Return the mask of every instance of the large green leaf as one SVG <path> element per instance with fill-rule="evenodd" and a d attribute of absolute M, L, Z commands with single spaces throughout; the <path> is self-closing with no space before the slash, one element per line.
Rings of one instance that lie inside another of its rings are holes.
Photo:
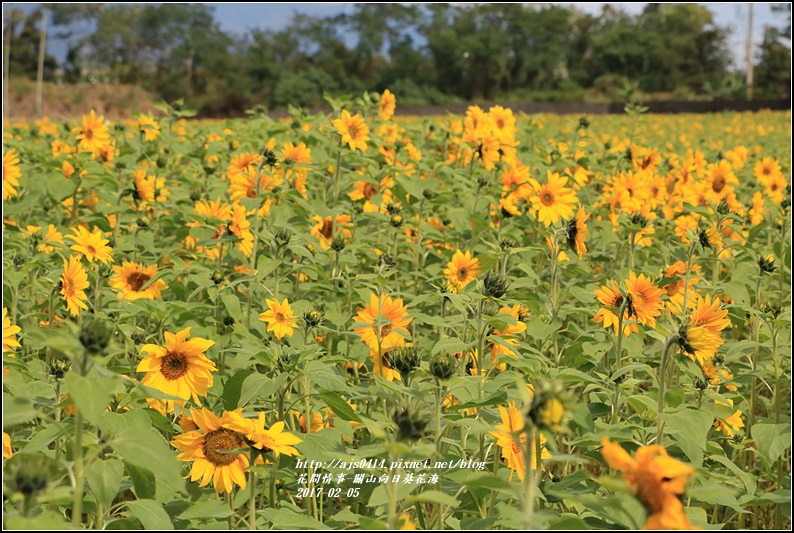
<path fill-rule="evenodd" d="M 159 502 L 148 499 L 131 501 L 127 503 L 130 515 L 138 519 L 146 530 L 174 530 L 174 526 L 169 516 Z"/>
<path fill-rule="evenodd" d="M 98 423 L 102 414 L 108 406 L 110 394 L 116 389 L 116 383 L 113 379 L 96 376 L 89 379 L 72 372 L 66 374 L 63 380 L 67 387 L 70 394 L 79 410 L 86 419 L 94 424 Z"/>
<path fill-rule="evenodd" d="M 123 462 L 113 458 L 104 460 L 99 459 L 92 462 L 86 472 L 86 477 L 90 490 L 97 500 L 105 509 L 109 508 L 119 491 L 123 476 Z"/>
<path fill-rule="evenodd" d="M 788 449 L 791 447 L 791 424 L 756 424 L 752 426 L 752 437 L 757 446 L 759 454 L 769 467 Z"/>

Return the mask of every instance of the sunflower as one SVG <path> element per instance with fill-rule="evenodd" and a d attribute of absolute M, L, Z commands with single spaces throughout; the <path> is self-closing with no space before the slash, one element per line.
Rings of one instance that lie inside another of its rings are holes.
<path fill-rule="evenodd" d="M 473 257 L 470 251 L 466 251 L 464 255 L 459 248 L 455 253 L 444 271 L 444 275 L 451 285 L 456 288 L 458 293 L 464 287 L 476 279 L 482 272 L 479 259 Z"/>
<path fill-rule="evenodd" d="M 597 298 L 604 306 L 596 314 L 592 320 L 594 322 L 603 322 L 603 326 L 607 328 L 613 325 L 615 334 L 618 335 L 619 322 L 618 317 L 610 308 L 619 308 L 623 306 L 624 296 L 619 289 L 617 283 L 613 280 L 609 280 L 609 286 L 602 286 L 594 291 Z M 630 316 L 626 308 L 623 318 L 623 333 L 626 338 L 632 333 L 638 333 L 639 329 L 636 322 L 629 322 Z"/>
<path fill-rule="evenodd" d="M 247 209 L 241 204 L 235 204 L 232 214 L 232 218 L 228 226 L 229 231 L 234 235 L 240 239 L 236 246 L 242 252 L 245 257 L 250 257 L 253 252 L 253 246 L 254 238 L 253 234 L 250 230 L 250 223 L 247 218 Z"/>
<path fill-rule="evenodd" d="M 89 115 L 83 116 L 82 121 L 82 128 L 78 128 L 79 133 L 76 138 L 80 141 L 78 145 L 78 150 L 82 152 L 91 152 L 94 158 L 99 157 L 107 145 L 109 145 L 111 140 L 108 131 L 108 126 L 105 124 L 103 116 L 96 117 L 95 111 L 93 109 Z"/>
<path fill-rule="evenodd" d="M 373 374 L 375 375 L 384 377 L 388 381 L 401 381 L 402 379 L 400 373 L 391 366 L 391 355 L 393 351 L 402 347 L 405 343 L 404 342 L 394 347 L 383 348 L 379 358 L 377 348 L 370 348 L 369 352 L 369 356 L 373 364 Z"/>
<path fill-rule="evenodd" d="M 773 176 L 782 174 L 781 166 L 774 158 L 767 157 L 755 164 L 753 171 L 753 174 L 759 182 L 763 184 Z"/>
<path fill-rule="evenodd" d="M 212 372 L 216 371 L 216 365 L 205 356 L 204 352 L 216 343 L 214 341 L 201 338 L 187 339 L 192 328 L 188 327 L 178 333 L 165 332 L 166 347 L 162 347 L 152 344 L 145 344 L 140 350 L 148 354 L 137 367 L 137 372 L 147 372 L 141 383 L 167 394 L 187 400 L 191 398 L 199 404 L 199 396 L 206 396 L 208 390 L 214 383 Z M 164 400 L 166 411 L 171 412 L 174 408 L 175 400 Z M 185 402 L 176 402 L 181 406 Z"/>
<path fill-rule="evenodd" d="M 384 120 L 389 120 L 394 114 L 396 107 L 396 97 L 386 88 L 380 97 L 378 117 Z"/>
<path fill-rule="evenodd" d="M 636 491 L 636 495 L 649 512 L 644 529 L 697 529 L 687 520 L 679 497 L 684 491 L 688 478 L 695 473 L 694 469 L 669 456 L 663 447 L 656 445 L 640 447 L 633 458 L 619 445 L 611 442 L 605 436 L 601 442 L 602 446 L 601 453 L 610 467 L 623 472 L 623 476 L 627 483 Z"/>
<path fill-rule="evenodd" d="M 80 312 L 80 308 L 88 310 L 88 306 L 84 303 L 87 297 L 84 291 L 89 285 L 87 273 L 82 266 L 78 257 L 71 255 L 69 260 L 64 259 L 64 270 L 60 281 L 61 285 L 61 289 L 60 293 L 65 299 L 68 310 L 72 316 L 77 316 Z"/>
<path fill-rule="evenodd" d="M 370 140 L 369 133 L 369 129 L 362 117 L 357 114 L 352 117 L 347 110 L 343 110 L 340 118 L 331 122 L 341 136 L 341 142 L 348 144 L 351 150 L 359 149 L 366 152 L 367 146 L 366 141 Z"/>
<path fill-rule="evenodd" d="M 512 347 L 518 347 L 518 340 L 512 337 L 519 335 L 525 332 L 527 327 L 525 322 L 520 320 L 520 304 L 516 304 L 511 307 L 503 307 L 499 309 L 499 314 L 504 314 L 512 316 L 515 320 L 515 324 L 507 324 L 503 330 L 492 329 L 491 335 L 497 336 L 503 339 L 503 344 L 495 341 L 490 343 L 491 347 L 492 365 L 495 365 L 499 355 L 504 355 L 510 357 L 518 357 L 511 347 L 505 346 L 506 343 Z M 505 370 L 507 364 L 503 363 L 497 366 L 497 369 L 501 371 Z"/>
<path fill-rule="evenodd" d="M 91 262 L 98 260 L 105 264 L 112 262 L 112 248 L 106 245 L 110 240 L 104 239 L 101 230 L 95 226 L 93 232 L 89 233 L 87 229 L 79 225 L 74 231 L 74 235 L 69 235 L 66 237 L 76 242 L 70 249 L 83 255 Z"/>
<path fill-rule="evenodd" d="M 590 215 L 591 214 L 585 214 L 584 209 L 580 206 L 575 217 L 568 222 L 567 227 L 567 241 L 571 249 L 578 255 L 580 259 L 583 257 L 587 250 L 585 243 L 585 239 L 587 234 L 587 226 L 586 222 Z"/>
<path fill-rule="evenodd" d="M 512 142 L 515 137 L 516 131 L 515 118 L 511 109 L 500 106 L 494 106 L 490 108 L 488 113 L 491 119 L 495 133 L 500 142 Z"/>
<path fill-rule="evenodd" d="M 150 142 L 157 140 L 160 134 L 160 127 L 156 120 L 150 116 L 141 114 L 138 118 L 137 126 L 145 141 Z"/>
<path fill-rule="evenodd" d="M 497 439 L 496 444 L 502 448 L 501 455 L 511 472 L 511 479 L 514 470 L 518 475 L 519 479 L 523 481 L 525 474 L 525 455 L 527 434 L 524 430 L 524 419 L 520 410 L 516 406 L 514 402 L 510 402 L 507 407 L 498 406 L 500 412 L 502 423 L 493 427 L 499 431 L 492 431 L 488 433 Z M 551 458 L 551 454 L 546 450 L 545 445 L 546 439 L 542 432 L 540 436 L 541 446 L 541 459 Z M 534 443 L 531 443 L 530 448 L 533 468 L 537 470 L 539 467 Z"/>
<path fill-rule="evenodd" d="M 19 187 L 19 179 L 21 176 L 19 165 L 20 160 L 13 148 L 3 153 L 3 200 L 7 200 L 14 197 L 18 194 L 17 187 Z"/>
<path fill-rule="evenodd" d="M 304 441 L 297 436 L 284 431 L 285 421 L 278 421 L 269 428 L 265 429 L 265 413 L 259 412 L 257 419 L 248 419 L 243 417 L 238 410 L 229 414 L 233 421 L 222 426 L 244 435 L 253 447 L 264 452 L 273 452 L 277 457 L 282 454 L 290 456 L 300 456 L 299 452 L 293 446 Z"/>
<path fill-rule="evenodd" d="M 11 445 L 11 439 L 9 434 L 3 432 L 3 458 L 10 459 L 13 455 L 13 451 Z"/>
<path fill-rule="evenodd" d="M 14 336 L 21 331 L 20 326 L 12 325 L 10 320 L 7 315 L 7 308 L 3 307 L 3 353 L 8 352 L 12 352 L 14 347 L 21 347 L 19 343 Z"/>
<path fill-rule="evenodd" d="M 334 216 L 321 217 L 318 215 L 313 216 L 311 220 L 316 222 L 310 233 L 318 239 L 321 247 L 325 250 L 329 249 L 336 233 L 341 233 L 344 238 L 348 239 L 352 238 L 352 233 L 348 228 L 352 227 L 352 220 L 350 215 L 344 214 Z"/>
<path fill-rule="evenodd" d="M 629 279 L 624 281 L 627 287 L 627 297 L 629 300 L 627 307 L 630 316 L 636 317 L 637 321 L 643 324 L 651 327 L 655 327 L 655 317 L 661 315 L 663 304 L 661 300 L 662 290 L 654 285 L 651 279 L 642 274 L 638 276 L 631 270 Z"/>
<path fill-rule="evenodd" d="M 268 323 L 267 331 L 272 332 L 279 340 L 285 336 L 291 337 L 297 325 L 294 315 L 286 297 L 280 305 L 277 299 L 267 299 L 268 310 L 260 314 L 259 320 Z"/>
<path fill-rule="evenodd" d="M 393 299 L 389 296 L 384 294 L 379 297 L 376 293 L 370 293 L 370 304 L 362 308 L 358 308 L 358 313 L 355 322 L 369 324 L 365 327 L 354 329 L 360 335 L 363 342 L 368 345 L 370 349 L 376 351 L 380 348 L 381 352 L 391 347 L 405 345 L 405 339 L 409 336 L 407 328 L 412 319 L 407 316 L 407 307 L 401 298 Z M 380 346 L 377 340 L 380 335 Z M 378 333 L 377 327 L 381 327 Z"/>
<path fill-rule="evenodd" d="M 698 297 L 696 306 L 689 318 L 688 322 L 679 332 L 679 344 L 691 359 L 695 360 L 702 365 L 716 355 L 717 350 L 724 342 L 721 335 L 721 331 L 731 324 L 727 317 L 728 309 L 721 309 L 721 303 L 718 297 L 712 301 L 710 295 L 704 298 Z"/>
<path fill-rule="evenodd" d="M 672 313 L 680 313 L 683 311 L 684 297 L 684 293 L 687 292 L 688 299 L 686 307 L 693 307 L 696 303 L 694 298 L 690 297 L 695 295 L 694 285 L 701 281 L 699 277 L 690 277 L 686 284 L 683 277 L 686 273 L 686 264 L 680 260 L 666 268 L 664 274 L 664 278 L 674 278 L 675 280 L 662 287 L 670 300 L 665 304 L 667 310 Z M 691 265 L 690 274 L 698 272 L 701 268 L 700 265 Z"/>
<path fill-rule="evenodd" d="M 58 231 L 56 227 L 52 224 L 49 224 L 48 230 L 43 237 L 43 242 L 39 244 L 39 250 L 47 254 L 51 254 L 56 248 L 51 244 L 64 244 L 62 233 Z"/>
<path fill-rule="evenodd" d="M 157 299 L 161 299 L 161 291 L 167 289 L 167 285 L 161 280 L 156 280 L 147 287 L 143 288 L 152 278 L 156 277 L 157 271 L 157 264 L 146 267 L 137 263 L 124 261 L 122 266 L 114 266 L 113 268 L 115 275 L 109 282 L 110 286 L 119 291 L 119 298 L 124 299 L 138 299 L 142 298 Z"/>
<path fill-rule="evenodd" d="M 763 182 L 766 195 L 773 200 L 776 204 L 780 205 L 784 198 L 784 192 L 788 184 L 786 179 L 781 172 L 771 176 Z"/>
<path fill-rule="evenodd" d="M 744 426 L 744 423 L 741 418 L 742 412 L 741 410 L 737 410 L 729 417 L 724 419 L 719 418 L 714 422 L 714 426 L 717 430 L 722 432 L 724 436 L 731 438 L 733 437 L 735 432 L 739 432 Z M 716 404 L 732 408 L 733 406 L 733 399 L 728 398 L 728 404 L 715 400 Z"/>
<path fill-rule="evenodd" d="M 530 198 L 537 219 L 548 226 L 562 219 L 574 217 L 574 207 L 578 200 L 574 191 L 566 187 L 567 178 L 561 176 L 557 173 L 553 173 L 549 170 L 547 174 L 547 183 L 543 185 L 532 179 L 528 180 L 533 184 L 534 192 Z"/>
<path fill-rule="evenodd" d="M 194 423 L 200 429 L 184 433 L 176 437 L 170 444 L 182 452 L 176 458 L 181 461 L 193 462 L 190 473 L 191 482 L 201 480 L 199 486 L 204 487 L 212 480 L 217 493 L 231 493 L 235 484 L 244 490 L 246 486 L 245 472 L 249 465 L 248 453 L 227 453 L 247 447 L 244 434 L 227 427 L 234 424 L 242 409 L 231 412 L 227 411 L 219 418 L 206 408 L 196 409 L 191 407 L 191 415 Z"/>

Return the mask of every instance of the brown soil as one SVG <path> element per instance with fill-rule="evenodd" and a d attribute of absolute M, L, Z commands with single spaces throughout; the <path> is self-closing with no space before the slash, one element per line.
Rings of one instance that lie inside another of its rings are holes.
<path fill-rule="evenodd" d="M 140 87 L 131 85 L 82 83 L 78 84 L 58 84 L 46 82 L 43 89 L 43 115 L 52 119 L 74 119 L 89 113 L 92 109 L 109 119 L 128 118 L 133 116 L 133 112 L 154 112 L 159 115 L 152 105 L 154 98 Z M 8 106 L 4 111 L 4 118 L 15 119 L 37 119 L 35 111 L 35 81 L 17 78 L 10 81 L 8 88 Z"/>

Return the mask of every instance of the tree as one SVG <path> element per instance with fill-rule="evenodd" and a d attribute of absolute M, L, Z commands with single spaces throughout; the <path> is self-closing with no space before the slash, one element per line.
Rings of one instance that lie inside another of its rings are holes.
<path fill-rule="evenodd" d="M 759 59 L 755 67 L 755 78 L 754 83 L 756 90 L 755 95 L 764 98 L 770 98 L 791 99 L 791 50 L 780 41 L 786 36 L 779 29 L 766 26 L 763 41 L 759 49 Z"/>

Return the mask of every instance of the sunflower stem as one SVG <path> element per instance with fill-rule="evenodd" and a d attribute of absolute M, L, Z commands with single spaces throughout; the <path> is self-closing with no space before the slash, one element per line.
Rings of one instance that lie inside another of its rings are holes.
<path fill-rule="evenodd" d="M 669 353 L 676 340 L 675 336 L 670 336 L 665 343 L 657 376 L 658 382 L 657 427 L 657 433 L 656 444 L 662 446 L 662 434 L 664 423 L 662 417 L 665 404 L 665 390 L 666 372 Z"/>
<path fill-rule="evenodd" d="M 534 434 L 537 430 L 532 425 L 528 431 L 525 446 L 524 458 L 525 458 L 524 464 L 525 472 L 524 476 L 525 488 L 524 511 L 526 518 L 526 529 L 531 528 L 534 511 L 535 489 L 535 472 L 532 466 L 532 459 L 533 455 L 532 450 L 533 444 L 535 439 Z"/>
<path fill-rule="evenodd" d="M 82 447 L 83 421 L 83 416 L 80 408 L 76 405 L 74 447 L 73 451 L 74 457 L 74 466 L 75 488 L 73 497 L 72 520 L 73 529 L 77 530 L 81 529 L 84 486 L 83 458 Z"/>
<path fill-rule="evenodd" d="M 342 151 L 340 147 L 337 154 L 337 158 L 333 181 L 333 202 L 332 206 L 335 208 L 337 203 L 338 191 L 338 183 L 341 171 Z"/>
<path fill-rule="evenodd" d="M 254 448 L 251 448 L 249 460 L 249 481 L 248 479 L 250 493 L 249 508 L 249 530 L 256 530 L 256 475 L 253 468 L 256 458 L 256 453 L 254 452 Z"/>

